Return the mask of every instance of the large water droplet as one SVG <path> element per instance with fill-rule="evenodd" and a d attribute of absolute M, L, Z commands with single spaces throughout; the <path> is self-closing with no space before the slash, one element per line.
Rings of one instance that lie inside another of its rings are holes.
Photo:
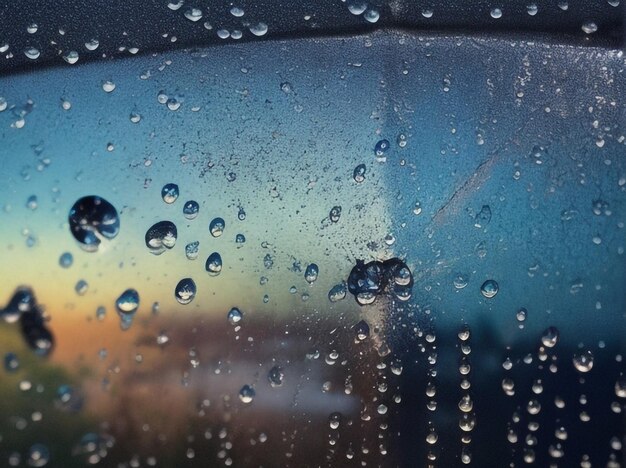
<path fill-rule="evenodd" d="M 149 248 L 150 252 L 156 255 L 160 255 L 168 249 L 174 248 L 177 238 L 177 229 L 174 223 L 167 221 L 162 221 L 155 224 L 148 229 L 145 236 L 145 245 Z"/>
<path fill-rule="evenodd" d="M 174 203 L 177 199 L 179 195 L 179 188 L 177 184 L 171 183 L 167 183 L 169 184 L 164 185 L 161 191 L 161 195 L 164 202 L 168 204 Z"/>
<path fill-rule="evenodd" d="M 37 48 L 33 47 L 29 47 L 25 49 L 24 53 L 26 57 L 32 60 L 36 60 L 40 56 L 40 52 Z"/>
<path fill-rule="evenodd" d="M 114 206 L 104 199 L 97 196 L 86 196 L 78 200 L 71 208 L 69 214 L 69 222 L 71 233 L 85 251 L 96 252 L 103 240 L 110 240 L 118 235 L 120 227 L 120 222 L 118 214 Z"/>
<path fill-rule="evenodd" d="M 208 272 L 210 276 L 218 276 L 221 272 L 223 265 L 221 256 L 218 252 L 214 252 L 209 255 L 206 261 L 205 266 L 206 271 Z"/>
<path fill-rule="evenodd" d="M 374 150 L 377 160 L 382 162 L 386 160 L 386 153 L 390 147 L 390 144 L 388 140 L 384 139 L 382 139 L 376 143 Z"/>
<path fill-rule="evenodd" d="M 482 295 L 486 298 L 492 298 L 497 294 L 499 290 L 499 286 L 497 282 L 494 280 L 488 280 L 483 283 L 481 287 L 481 291 Z"/>
<path fill-rule="evenodd" d="M 196 286 L 194 281 L 190 278 L 185 278 L 180 280 L 175 289 L 175 296 L 177 301 L 181 304 L 186 305 L 190 303 L 194 298 L 196 294 Z"/>
<path fill-rule="evenodd" d="M 213 219 L 210 223 L 209 228 L 210 232 L 213 237 L 219 237 L 222 235 L 225 228 L 225 222 L 222 218 L 218 217 Z"/>

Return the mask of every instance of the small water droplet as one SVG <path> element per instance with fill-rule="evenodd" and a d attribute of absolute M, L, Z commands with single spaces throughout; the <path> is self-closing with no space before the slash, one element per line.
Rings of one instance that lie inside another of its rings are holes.
<path fill-rule="evenodd" d="M 199 211 L 199 205 L 196 201 L 192 200 L 185 202 L 183 209 L 183 213 L 186 219 L 191 220 L 195 219 L 198 215 Z"/>
<path fill-rule="evenodd" d="M 77 51 L 72 50 L 63 55 L 63 59 L 68 63 L 71 64 L 75 64 L 79 59 L 79 55 Z"/>
<path fill-rule="evenodd" d="M 586 22 L 581 27 L 583 31 L 587 34 L 592 34 L 596 32 L 597 32 L 598 28 L 597 24 L 594 22 Z"/>
<path fill-rule="evenodd" d="M 185 247 L 185 252 L 187 259 L 192 260 L 198 259 L 197 258 L 199 254 L 199 241 L 193 241 L 195 242 L 188 243 Z"/>
<path fill-rule="evenodd" d="M 177 229 L 174 223 L 170 221 L 162 221 L 155 224 L 148 229 L 145 235 L 145 243 L 151 253 L 155 255 L 160 255 L 168 249 L 174 248 L 177 238 Z"/>
<path fill-rule="evenodd" d="M 97 49 L 99 45 L 99 41 L 98 40 L 94 38 L 85 43 L 85 48 L 90 51 L 93 51 Z"/>
<path fill-rule="evenodd" d="M 85 295 L 88 289 L 88 283 L 84 280 L 80 280 L 76 283 L 75 288 L 75 292 L 80 296 L 81 296 Z"/>
<path fill-rule="evenodd" d="M 251 33 L 258 37 L 264 36 L 268 31 L 268 25 L 262 22 L 260 22 L 253 26 L 250 26 L 249 29 Z"/>
<path fill-rule="evenodd" d="M 374 149 L 375 155 L 378 161 L 383 162 L 386 160 L 386 153 L 388 150 L 390 146 L 389 141 L 385 139 L 382 139 L 377 142 Z"/>
<path fill-rule="evenodd" d="M 453 283 L 455 288 L 458 289 L 462 289 L 466 287 L 469 281 L 469 277 L 467 274 L 461 273 L 457 273 L 454 277 Z"/>
<path fill-rule="evenodd" d="M 208 272 L 210 276 L 217 276 L 221 273 L 223 265 L 221 256 L 218 252 L 214 252 L 209 255 L 206 261 L 205 266 L 206 271 Z"/>
<path fill-rule="evenodd" d="M 231 308 L 227 315 L 228 322 L 232 325 L 236 325 L 242 320 L 243 316 L 243 314 L 239 308 L 235 307 L 234 307 L 232 308 Z"/>
<path fill-rule="evenodd" d="M 209 225 L 209 230 L 212 236 L 215 237 L 219 237 L 223 234 L 225 227 L 225 222 L 222 218 L 218 217 L 212 220 Z"/>
<path fill-rule="evenodd" d="M 177 199 L 179 195 L 179 188 L 177 184 L 171 183 L 167 183 L 169 184 L 164 185 L 161 191 L 161 195 L 164 202 L 168 204 L 174 203 Z"/>
<path fill-rule="evenodd" d="M 559 332 L 557 328 L 553 326 L 549 326 L 542 334 L 541 341 L 543 345 L 547 348 L 551 348 L 555 346 L 558 342 L 559 338 Z"/>
<path fill-rule="evenodd" d="M 201 19 L 203 15 L 201 10 L 197 8 L 190 8 L 185 11 L 184 16 L 189 20 L 193 22 L 197 22 Z"/>
<path fill-rule="evenodd" d="M 378 11 L 373 9 L 367 11 L 364 15 L 365 20 L 369 22 L 370 23 L 375 23 L 380 19 L 380 15 Z"/>
<path fill-rule="evenodd" d="M 107 80 L 102 82 L 102 88 L 105 92 L 110 93 L 115 90 L 116 86 L 115 83 L 110 80 Z"/>
<path fill-rule="evenodd" d="M 593 367 L 594 361 L 594 357 L 590 349 L 580 353 L 575 354 L 573 358 L 573 362 L 574 366 L 578 371 L 582 373 L 586 373 L 590 371 Z"/>
<path fill-rule="evenodd" d="M 254 390 L 251 386 L 247 385 L 244 385 L 241 389 L 239 393 L 239 398 L 243 404 L 250 404 L 253 400 L 256 394 Z"/>
<path fill-rule="evenodd" d="M 24 53 L 26 57 L 32 60 L 37 60 L 40 56 L 40 52 L 37 48 L 33 47 L 29 47 L 25 49 Z"/>
<path fill-rule="evenodd" d="M 329 218 L 332 223 L 336 223 L 339 221 L 341 214 L 342 210 L 341 206 L 335 206 L 330 210 L 329 217 Z"/>
<path fill-rule="evenodd" d="M 279 366 L 275 366 L 270 369 L 268 376 L 268 380 L 271 386 L 275 388 L 283 385 L 284 381 L 284 373 L 283 369 Z"/>
<path fill-rule="evenodd" d="M 493 8 L 490 12 L 490 16 L 495 19 L 498 19 L 502 17 L 502 10 L 499 8 Z"/>
<path fill-rule="evenodd" d="M 319 273 L 319 268 L 315 263 L 311 263 L 306 268 L 304 276 L 306 281 L 310 284 L 311 284 L 317 280 Z"/>
<path fill-rule="evenodd" d="M 365 179 L 366 169 L 366 165 L 364 164 L 360 164 L 355 167 L 355 168 L 353 172 L 353 179 L 358 183 L 362 183 Z"/>
<path fill-rule="evenodd" d="M 5 371 L 10 372 L 14 372 L 18 370 L 19 366 L 19 360 L 16 354 L 9 352 L 5 354 L 4 359 L 4 367 Z"/>
<path fill-rule="evenodd" d="M 360 320 L 354 327 L 355 336 L 357 341 L 363 341 L 367 339 L 369 337 L 370 333 L 370 328 L 368 324 L 364 320 Z"/>
<path fill-rule="evenodd" d="M 492 298 L 497 294 L 499 290 L 499 286 L 497 282 L 494 280 L 488 280 L 483 283 L 481 287 L 481 291 L 482 295 L 486 298 Z"/>
<path fill-rule="evenodd" d="M 175 297 L 178 302 L 183 305 L 189 304 L 194 298 L 196 294 L 196 285 L 192 278 L 185 278 L 180 280 L 175 289 Z"/>
<path fill-rule="evenodd" d="M 347 285 L 343 282 L 332 287 L 328 294 L 328 298 L 330 302 L 337 302 L 344 299 L 347 293 Z"/>
<path fill-rule="evenodd" d="M 45 445 L 41 444 L 35 444 L 30 447 L 28 457 L 28 465 L 32 467 L 42 467 L 48 464 L 50 460 L 50 454 L 49 450 Z"/>

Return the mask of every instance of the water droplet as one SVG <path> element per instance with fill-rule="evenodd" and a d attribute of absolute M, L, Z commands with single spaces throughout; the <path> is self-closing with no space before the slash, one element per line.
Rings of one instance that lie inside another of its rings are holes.
<path fill-rule="evenodd" d="M 245 236 L 242 234 L 237 234 L 235 238 L 235 242 L 238 244 L 244 244 L 246 240 Z"/>
<path fill-rule="evenodd" d="M 155 255 L 160 255 L 168 249 L 174 248 L 177 238 L 177 229 L 174 223 L 167 221 L 160 221 L 149 228 L 145 235 L 145 243 L 151 253 Z"/>
<path fill-rule="evenodd" d="M 535 16 L 538 12 L 538 7 L 536 4 L 532 3 L 527 6 L 527 11 L 528 15 L 533 16 Z"/>
<path fill-rule="evenodd" d="M 240 17 L 244 16 L 244 12 L 245 13 L 243 9 L 235 6 L 232 6 L 230 10 L 231 15 L 232 15 L 235 17 Z"/>
<path fill-rule="evenodd" d="M 198 215 L 199 211 L 199 205 L 196 201 L 192 200 L 185 202 L 183 209 L 183 213 L 186 219 L 191 220 L 195 219 Z"/>
<path fill-rule="evenodd" d="M 208 272 L 210 276 L 218 276 L 221 272 L 223 265 L 221 256 L 218 252 L 214 252 L 209 255 L 206 261 L 205 266 L 206 271 Z"/>
<path fill-rule="evenodd" d="M 283 385 L 284 381 L 284 373 L 283 369 L 279 366 L 275 366 L 270 369 L 268 376 L 268 380 L 271 386 L 275 388 Z"/>
<path fill-rule="evenodd" d="M 253 26 L 250 26 L 249 29 L 251 33 L 258 37 L 263 36 L 268 32 L 268 25 L 262 22 L 260 22 Z"/>
<path fill-rule="evenodd" d="M 100 321 L 104 320 L 104 319 L 106 315 L 106 308 L 103 306 L 99 306 L 96 310 L 96 318 Z"/>
<path fill-rule="evenodd" d="M 245 404 L 250 404 L 253 400 L 256 394 L 254 390 L 251 386 L 247 385 L 244 385 L 241 389 L 239 393 L 239 399 Z"/>
<path fill-rule="evenodd" d="M 197 258 L 199 254 L 199 241 L 195 241 L 190 243 L 185 246 L 185 252 L 187 259 L 192 260 L 198 259 Z"/>
<path fill-rule="evenodd" d="M 467 274 L 461 273 L 457 273 L 454 277 L 453 283 L 455 288 L 458 289 L 462 289 L 466 287 L 469 281 L 469 277 Z"/>
<path fill-rule="evenodd" d="M 131 111 L 129 118 L 132 123 L 139 123 L 141 120 L 141 115 L 138 113 L 133 111 L 132 113 Z"/>
<path fill-rule="evenodd" d="M 369 337 L 370 333 L 370 328 L 368 324 L 364 320 L 360 320 L 354 327 L 355 336 L 357 341 L 363 341 L 367 339 Z"/>
<path fill-rule="evenodd" d="M 185 278 L 180 280 L 175 289 L 175 297 L 178 302 L 183 305 L 189 304 L 194 298 L 196 294 L 196 285 L 194 281 L 190 278 Z"/>
<path fill-rule="evenodd" d="M 138 308 L 139 304 L 139 296 L 138 292 L 134 289 L 127 289 L 120 295 L 116 301 L 116 307 L 119 313 L 124 316 L 131 316 L 135 313 Z"/>
<path fill-rule="evenodd" d="M 360 164 L 355 167 L 355 168 L 353 172 L 353 179 L 358 183 L 362 183 L 365 179 L 366 169 L 366 165 L 364 164 Z"/>
<path fill-rule="evenodd" d="M 50 460 L 50 454 L 49 450 L 45 445 L 41 444 L 35 444 L 30 447 L 29 451 L 28 460 L 28 465 L 32 467 L 42 467 L 46 465 Z"/>
<path fill-rule="evenodd" d="M 432 9 L 426 9 L 422 10 L 422 16 L 425 18 L 430 18 L 433 16 L 434 12 Z"/>
<path fill-rule="evenodd" d="M 379 20 L 380 16 L 379 12 L 376 10 L 372 9 L 367 11 L 364 15 L 365 20 L 371 23 L 375 23 Z"/>
<path fill-rule="evenodd" d="M 97 196 L 86 196 L 78 200 L 72 207 L 69 213 L 69 222 L 71 233 L 85 251 L 96 252 L 104 239 L 110 240 L 114 238 L 118 235 L 120 227 L 120 222 L 118 214 L 114 206 L 104 199 Z"/>
<path fill-rule="evenodd" d="M 110 93 L 115 90 L 116 86 L 115 83 L 110 80 L 106 80 L 102 82 L 102 88 L 105 92 Z"/>
<path fill-rule="evenodd" d="M 553 326 L 549 326 L 542 334 L 541 341 L 543 345 L 547 348 L 551 348 L 555 346 L 558 342 L 559 338 L 559 332 L 557 328 Z"/>
<path fill-rule="evenodd" d="M 38 25 L 36 23 L 32 23 L 28 25 L 26 29 L 29 34 L 34 34 L 36 33 L 38 29 Z"/>
<path fill-rule="evenodd" d="M 234 307 L 228 312 L 227 317 L 228 320 L 231 325 L 236 325 L 242 320 L 243 316 L 243 314 L 239 308 L 235 307 Z"/>
<path fill-rule="evenodd" d="M 330 414 L 329 419 L 329 425 L 331 429 L 335 430 L 339 428 L 341 421 L 341 417 L 342 419 L 341 413 L 337 412 L 336 412 Z"/>
<path fill-rule="evenodd" d="M 516 317 L 517 321 L 522 322 L 523 322 L 526 320 L 527 316 L 527 310 L 524 308 L 520 308 L 516 314 Z"/>
<path fill-rule="evenodd" d="M 306 281 L 310 284 L 311 284 L 317 280 L 319 272 L 319 268 L 315 263 L 311 263 L 306 268 L 304 276 Z"/>
<path fill-rule="evenodd" d="M 222 235 L 225 228 L 225 222 L 222 218 L 216 217 L 218 218 L 215 218 L 210 222 L 209 229 L 210 232 L 213 237 L 219 237 Z"/>
<path fill-rule="evenodd" d="M 594 360 L 594 356 L 590 350 L 587 350 L 583 352 L 575 355 L 574 354 L 573 361 L 574 366 L 579 372 L 584 373 L 589 372 L 593 367 Z"/>
<path fill-rule="evenodd" d="M 19 361 L 18 356 L 13 353 L 9 352 L 5 354 L 4 359 L 4 365 L 5 371 L 9 372 L 13 372 L 19 369 Z"/>
<path fill-rule="evenodd" d="M 31 210 L 33 211 L 37 209 L 38 205 L 38 199 L 36 195 L 33 195 L 29 196 L 26 203 L 26 207 Z"/>
<path fill-rule="evenodd" d="M 62 385 L 57 388 L 55 402 L 55 406 L 64 411 L 73 412 L 77 412 L 81 410 L 84 402 L 83 394 L 70 385 Z"/>
<path fill-rule="evenodd" d="M 383 139 L 376 143 L 374 150 L 376 158 L 380 161 L 382 162 L 386 160 L 386 153 L 390 146 L 389 140 Z"/>
<path fill-rule="evenodd" d="M 492 298 L 497 294 L 499 290 L 499 286 L 497 282 L 494 280 L 488 280 L 483 283 L 481 287 L 481 291 L 482 295 L 486 298 Z"/>
<path fill-rule="evenodd" d="M 352 269 L 348 279 L 348 290 L 354 295 L 357 302 L 361 305 L 367 305 L 373 303 L 378 295 L 385 291 L 390 291 L 398 300 L 405 301 L 410 299 L 413 282 L 412 274 L 405 263 L 395 257 L 384 262 L 373 261 L 366 264 L 361 260 L 357 260 L 356 266 Z"/>
<path fill-rule="evenodd" d="M 499 8 L 493 8 L 490 12 L 490 16 L 495 19 L 498 19 L 502 17 L 502 10 Z"/>
<path fill-rule="evenodd" d="M 477 228 L 482 228 L 486 227 L 489 223 L 491 219 L 492 214 L 489 205 L 483 205 L 479 213 L 475 217 L 475 221 L 474 226 Z"/>
<path fill-rule="evenodd" d="M 337 223 L 339 221 L 341 214 L 342 209 L 341 206 L 335 206 L 330 210 L 329 217 L 330 221 L 333 223 Z"/>
<path fill-rule="evenodd" d="M 98 40 L 94 38 L 85 43 L 85 48 L 90 51 L 93 51 L 97 49 L 99 45 L 99 41 Z"/>
<path fill-rule="evenodd" d="M 201 10 L 197 8 L 191 8 L 187 10 L 186 10 L 184 14 L 185 17 L 189 20 L 193 22 L 197 22 L 201 19 L 203 15 Z"/>
<path fill-rule="evenodd" d="M 33 47 L 29 47 L 25 49 L 24 53 L 26 57 L 32 60 L 35 60 L 39 58 L 40 54 L 40 52 L 37 48 Z"/>
<path fill-rule="evenodd" d="M 230 37 L 230 33 L 228 30 L 224 29 L 219 29 L 217 32 L 218 37 L 221 39 L 226 39 Z"/>
<path fill-rule="evenodd" d="M 81 296 L 85 295 L 88 289 L 88 283 L 84 280 L 80 280 L 76 283 L 75 288 L 75 292 L 80 296 Z"/>
<path fill-rule="evenodd" d="M 161 195 L 164 202 L 168 204 L 174 203 L 177 199 L 179 195 L 179 186 L 173 183 L 169 183 L 164 185 L 161 191 Z"/>
<path fill-rule="evenodd" d="M 593 22 L 587 22 L 582 25 L 582 30 L 587 34 L 591 34 L 597 32 L 598 28 L 597 24 Z"/>
<path fill-rule="evenodd" d="M 357 16 L 363 14 L 367 8 L 367 4 L 364 2 L 356 2 L 348 4 L 348 9 L 352 14 Z"/>
<path fill-rule="evenodd" d="M 79 55 L 77 51 L 70 51 L 63 55 L 63 59 L 68 63 L 71 64 L 75 64 L 79 59 Z"/>
<path fill-rule="evenodd" d="M 347 293 L 347 287 L 344 281 L 332 287 L 328 294 L 328 298 L 330 302 L 337 302 L 344 299 Z"/>
<path fill-rule="evenodd" d="M 246 218 L 246 213 L 243 207 L 239 207 L 238 214 L 238 218 L 240 221 L 244 221 Z"/>

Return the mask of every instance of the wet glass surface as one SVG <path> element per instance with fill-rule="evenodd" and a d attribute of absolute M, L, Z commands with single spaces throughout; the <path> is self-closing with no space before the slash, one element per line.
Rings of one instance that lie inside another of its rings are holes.
<path fill-rule="evenodd" d="M 558 39 L 381 29 L 340 36 L 255 39 L 259 18 L 254 17 L 241 44 L 229 34 L 222 44 L 77 61 L 66 50 L 52 67 L 8 66 L 0 81 L 0 177 L 1 291 L 0 466 L 454 466 L 621 466 L 624 433 L 625 265 L 626 180 L 623 51 L 606 43 L 584 42 L 591 33 L 577 27 L 581 42 Z M 392 4 L 365 7 L 337 2 L 348 20 L 377 25 L 364 16 L 375 9 L 384 20 Z M 187 3 L 179 9 L 159 5 L 188 26 L 202 23 Z M 229 21 L 244 21 L 247 13 L 244 5 L 228 11 Z M 497 21 L 498 13 L 487 7 L 485 15 Z M 95 44 L 86 40 L 80 55 Z"/>

